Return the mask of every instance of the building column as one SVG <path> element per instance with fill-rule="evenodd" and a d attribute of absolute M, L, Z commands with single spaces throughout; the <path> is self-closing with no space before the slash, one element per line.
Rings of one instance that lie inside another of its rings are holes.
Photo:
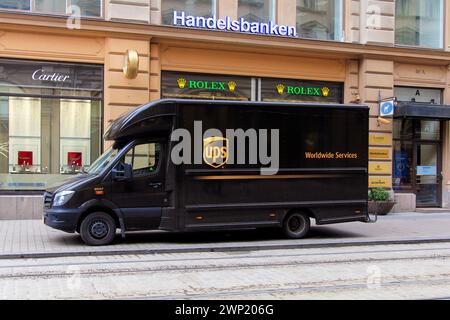
<path fill-rule="evenodd" d="M 355 60 L 348 60 L 346 63 L 346 76 L 344 88 L 344 103 L 360 103 L 359 84 L 359 61 Z"/>
<path fill-rule="evenodd" d="M 217 5 L 216 14 L 218 18 L 222 18 L 223 19 L 227 17 L 229 17 L 232 19 L 237 20 L 238 16 L 238 0 L 217 0 Z"/>
<path fill-rule="evenodd" d="M 360 89 L 361 103 L 369 105 L 370 109 L 369 142 L 369 187 L 380 187 L 388 189 L 392 189 L 392 133 L 393 123 L 387 124 L 382 124 L 378 122 L 379 108 L 378 98 L 383 99 L 393 97 L 394 93 L 394 61 L 378 60 L 366 58 L 360 61 L 359 85 Z"/>
<path fill-rule="evenodd" d="M 158 25 L 162 23 L 162 1 L 164 0 L 150 0 L 150 23 L 153 24 L 158 24 Z"/>
<path fill-rule="evenodd" d="M 149 40 L 132 40 L 116 38 L 106 38 L 105 43 L 104 85 L 104 129 L 114 120 L 121 116 L 121 115 L 134 109 L 138 106 L 149 102 L 149 72 L 150 50 L 150 44 Z M 139 57 L 139 71 L 136 79 L 128 79 L 123 75 L 124 57 L 127 50 L 137 50 Z"/>
<path fill-rule="evenodd" d="M 281 25 L 296 26 L 296 18 L 297 20 L 296 12 L 297 4 L 296 0 L 278 0 L 277 2 L 276 15 L 276 23 Z"/>
<path fill-rule="evenodd" d="M 105 16 L 106 20 L 129 20 L 141 22 L 150 23 L 150 14 L 151 10 L 150 5 L 150 0 L 107 0 L 105 4 Z"/>
<path fill-rule="evenodd" d="M 361 5 L 360 0 L 344 0 L 344 28 L 345 40 L 346 42 L 359 43 L 360 39 L 360 25 Z"/>
<path fill-rule="evenodd" d="M 446 121 L 445 123 L 443 135 L 443 147 L 442 154 L 443 152 L 442 167 L 442 171 L 443 179 L 442 184 L 443 188 L 442 193 L 442 206 L 445 208 L 450 208 L 450 121 Z M 446 87 L 444 91 L 444 104 L 450 104 L 450 64 L 447 68 L 447 83 Z"/>
<path fill-rule="evenodd" d="M 360 43 L 365 44 L 394 45 L 395 41 L 395 0 L 385 0 L 381 1 L 377 0 L 365 0 L 359 1 L 360 13 Z"/>
<path fill-rule="evenodd" d="M 156 100 L 161 98 L 161 53 L 160 44 L 151 43 L 150 46 L 151 51 L 150 54 L 150 85 L 149 83 L 150 99 L 151 101 Z"/>

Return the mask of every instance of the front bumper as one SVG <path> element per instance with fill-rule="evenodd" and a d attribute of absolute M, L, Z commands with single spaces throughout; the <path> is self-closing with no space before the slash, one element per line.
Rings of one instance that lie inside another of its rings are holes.
<path fill-rule="evenodd" d="M 44 209 L 44 224 L 55 229 L 61 230 L 69 233 L 73 233 L 77 231 L 77 227 L 79 219 L 82 213 L 82 211 L 78 209 L 56 208 L 49 209 Z"/>

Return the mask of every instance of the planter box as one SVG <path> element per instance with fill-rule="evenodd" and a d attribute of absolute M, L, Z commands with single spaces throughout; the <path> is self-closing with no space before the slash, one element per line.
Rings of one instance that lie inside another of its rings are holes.
<path fill-rule="evenodd" d="M 373 201 L 369 201 L 368 204 L 368 211 L 370 214 L 387 215 L 393 208 L 395 204 L 395 202 L 394 201 L 380 202 Z"/>

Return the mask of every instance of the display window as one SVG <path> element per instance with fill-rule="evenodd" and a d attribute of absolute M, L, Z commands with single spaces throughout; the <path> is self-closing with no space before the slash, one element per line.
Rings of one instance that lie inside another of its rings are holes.
<path fill-rule="evenodd" d="M 61 181 L 71 175 L 77 174 L 87 170 L 93 161 L 99 156 L 101 151 L 103 66 L 51 63 L 15 60 L 0 60 L 0 190 L 20 191 L 25 190 L 43 190 Z"/>

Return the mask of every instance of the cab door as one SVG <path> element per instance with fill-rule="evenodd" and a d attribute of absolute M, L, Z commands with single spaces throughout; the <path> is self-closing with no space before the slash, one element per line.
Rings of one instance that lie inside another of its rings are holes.
<path fill-rule="evenodd" d="M 165 159 L 164 151 L 166 147 L 165 143 L 157 142 L 141 142 L 134 145 L 119 162 L 114 169 L 119 172 L 125 163 L 132 167 L 132 173 L 131 178 L 121 179 L 120 176 L 112 177 L 110 196 L 110 200 L 118 206 L 122 212 L 126 230 L 146 230 L 157 229 L 160 224 L 162 212 L 162 207 L 167 206 L 168 200 L 168 195 L 165 191 L 164 183 L 165 179 L 164 163 Z"/>

